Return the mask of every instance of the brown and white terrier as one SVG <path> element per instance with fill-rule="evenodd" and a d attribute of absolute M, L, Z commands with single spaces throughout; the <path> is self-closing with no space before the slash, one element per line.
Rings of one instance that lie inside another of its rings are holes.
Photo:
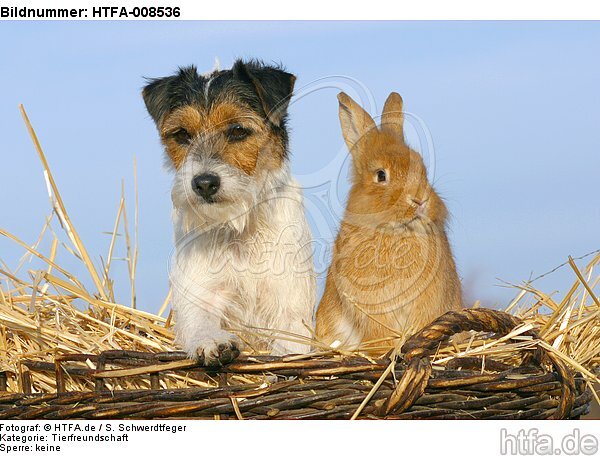
<path fill-rule="evenodd" d="M 232 361 L 239 353 L 242 339 L 251 345 L 278 354 L 307 352 L 311 345 L 302 343 L 302 337 L 309 341 L 315 297 L 315 287 L 310 232 L 305 218 L 301 191 L 289 170 L 288 151 L 287 110 L 296 77 L 280 68 L 253 61 L 237 60 L 231 69 L 199 74 L 194 66 L 180 69 L 175 75 L 151 80 L 142 92 L 148 112 L 155 122 L 165 148 L 168 166 L 175 172 L 172 192 L 175 251 L 170 273 L 175 324 L 176 340 L 190 356 L 200 358 L 207 366 L 217 366 Z"/>

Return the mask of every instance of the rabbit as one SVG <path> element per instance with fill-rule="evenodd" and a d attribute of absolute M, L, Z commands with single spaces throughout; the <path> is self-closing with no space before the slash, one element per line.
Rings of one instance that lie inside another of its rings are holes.
<path fill-rule="evenodd" d="M 401 346 L 405 340 L 442 314 L 462 307 L 461 285 L 446 232 L 447 208 L 427 179 L 426 169 L 421 156 L 405 143 L 403 128 L 403 101 L 399 94 L 392 92 L 385 103 L 379 129 L 369 114 L 344 92 L 338 95 L 340 121 L 344 139 L 352 157 L 351 184 L 346 210 L 333 249 L 333 257 L 327 275 L 324 293 L 316 314 L 316 339 L 334 348 L 342 346 L 348 349 L 382 353 Z"/>

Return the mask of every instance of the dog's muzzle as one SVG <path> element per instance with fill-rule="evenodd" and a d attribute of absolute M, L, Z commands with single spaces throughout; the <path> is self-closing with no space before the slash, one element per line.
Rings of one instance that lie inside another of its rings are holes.
<path fill-rule="evenodd" d="M 213 197 L 218 191 L 220 187 L 220 176 L 213 174 L 207 174 L 199 174 L 193 178 L 191 183 L 193 191 L 200 196 L 207 202 L 213 202 Z"/>

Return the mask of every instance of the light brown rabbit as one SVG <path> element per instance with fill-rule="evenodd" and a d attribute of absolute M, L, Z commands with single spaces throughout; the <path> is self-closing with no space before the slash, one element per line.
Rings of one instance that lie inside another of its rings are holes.
<path fill-rule="evenodd" d="M 404 142 L 402 99 L 397 93 L 391 93 L 385 104 L 379 130 L 370 115 L 344 92 L 338 96 L 340 121 L 344 138 L 352 157 L 352 185 L 344 217 L 334 246 L 333 257 L 328 273 L 324 294 L 317 311 L 316 320 L 317 339 L 331 345 L 380 353 L 401 345 L 410 336 L 442 314 L 461 307 L 461 286 L 445 230 L 447 209 L 428 181 L 422 158 Z"/>

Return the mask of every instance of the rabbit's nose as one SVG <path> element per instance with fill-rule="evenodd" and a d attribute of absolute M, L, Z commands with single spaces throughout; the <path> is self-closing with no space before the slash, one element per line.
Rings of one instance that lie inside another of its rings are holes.
<path fill-rule="evenodd" d="M 427 198 L 423 199 L 415 198 L 416 197 L 411 197 L 411 201 L 414 205 L 416 208 L 416 216 L 421 217 L 425 216 L 427 211 Z"/>

